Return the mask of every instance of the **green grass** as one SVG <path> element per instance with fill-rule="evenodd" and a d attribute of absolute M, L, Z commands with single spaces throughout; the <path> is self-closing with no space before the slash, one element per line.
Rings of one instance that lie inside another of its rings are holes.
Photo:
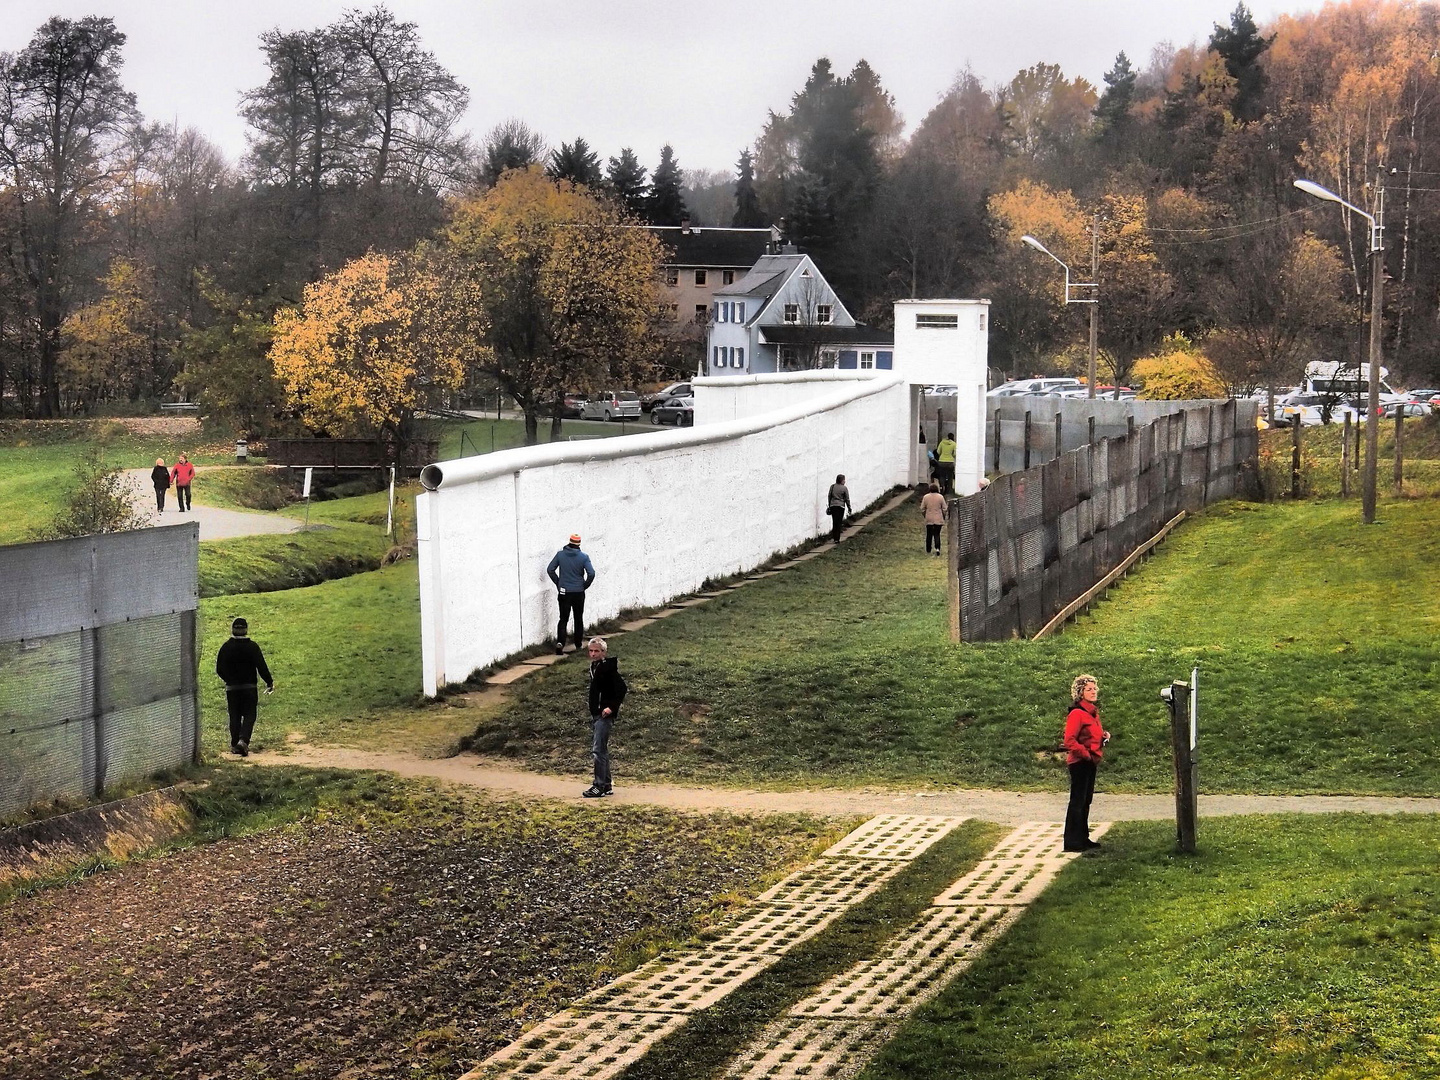
<path fill-rule="evenodd" d="M 771 968 L 692 1019 L 676 1033 L 662 1040 L 644 1057 L 621 1074 L 622 1080 L 668 1080 L 680 1076 L 692 1080 L 721 1076 L 727 1062 L 767 1025 L 832 977 L 873 956 L 885 940 L 908 925 L 946 887 L 974 866 L 1005 832 L 1001 826 L 970 820 L 922 855 L 872 897 L 857 905 L 814 939 L 796 946 Z"/>
<path fill-rule="evenodd" d="M 1434 873 L 1440 842 L 1440 817 L 1285 817 L 1202 819 L 1199 855 L 1188 858 L 1172 855 L 1173 827 L 1158 822 L 1120 825 L 1105 838 L 1105 854 L 1072 863 L 1006 936 L 902 1029 L 862 1077 L 866 1080 L 949 1080 L 958 1075 L 996 1080 L 1084 1077 L 1132 1080 L 1349 1080 L 1440 1076 L 1440 880 Z"/>
<path fill-rule="evenodd" d="M 396 706 L 417 702 L 421 694 L 418 587 L 415 562 L 407 561 L 376 571 L 309 587 L 277 592 L 224 596 L 200 601 L 202 636 L 200 670 L 204 743 L 211 752 L 228 746 L 228 722 L 222 685 L 214 675 L 214 658 L 235 616 L 247 617 L 252 638 L 262 647 L 278 688 L 274 694 L 261 697 L 255 747 L 274 746 L 292 731 L 316 741 L 347 742 L 363 734 L 368 725 Z"/>
<path fill-rule="evenodd" d="M 1408 418 L 1404 421 L 1403 451 L 1404 495 L 1411 497 L 1440 495 L 1440 416 Z M 1340 496 L 1342 425 L 1332 424 L 1301 428 L 1302 450 L 1302 496 L 1314 498 L 1334 498 Z M 1272 497 L 1288 497 L 1291 487 L 1293 430 L 1286 428 L 1261 432 L 1261 479 Z M 1382 421 L 1378 434 L 1377 487 L 1381 494 L 1393 493 L 1394 420 Z M 1358 500 L 1361 488 L 1360 472 L 1352 471 L 1351 496 Z M 1363 452 L 1364 425 L 1352 430 L 1352 438 L 1360 439 Z"/>
<path fill-rule="evenodd" d="M 438 432 L 441 460 L 486 453 L 524 445 L 524 420 L 506 419 L 475 420 L 467 423 L 449 422 L 441 426 Z M 618 422 L 562 420 L 561 440 L 609 437 L 653 430 L 647 415 L 638 421 Z M 550 421 L 546 419 L 539 425 L 539 439 L 542 443 L 550 441 Z M 465 437 L 462 445 L 462 431 Z"/>
<path fill-rule="evenodd" d="M 1206 791 L 1440 793 L 1440 730 L 1432 718 L 1440 681 L 1435 596 L 1440 587 L 1440 501 L 1383 501 L 1377 526 L 1361 527 L 1354 503 L 1228 504 L 1184 525 L 1093 613 L 1047 641 L 954 645 L 947 638 L 943 563 L 924 556 L 914 506 L 906 505 L 834 552 L 617 640 L 615 649 L 632 691 L 614 739 L 630 773 L 719 783 L 783 785 L 885 783 L 1056 789 L 1065 785 L 1064 763 L 1055 753 L 1072 675 L 1085 670 L 1100 677 L 1105 724 L 1114 734 L 1100 784 L 1110 790 L 1167 791 L 1172 785 L 1167 716 L 1157 690 L 1202 665 L 1201 782 Z M 561 663 L 516 685 L 513 702 L 478 725 L 475 748 L 545 769 L 569 761 L 586 678 L 583 665 Z"/>

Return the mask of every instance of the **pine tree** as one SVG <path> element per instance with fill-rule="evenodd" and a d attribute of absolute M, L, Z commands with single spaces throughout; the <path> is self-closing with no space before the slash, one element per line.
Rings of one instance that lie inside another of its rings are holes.
<path fill-rule="evenodd" d="M 632 149 L 627 147 L 621 150 L 619 157 L 611 157 L 608 162 L 607 185 L 629 215 L 642 219 L 645 215 L 647 194 L 646 169 L 639 162 Z"/>
<path fill-rule="evenodd" d="M 1135 94 L 1137 75 L 1125 53 L 1121 51 L 1117 56 L 1112 69 L 1103 76 L 1106 88 L 1094 110 L 1096 140 L 1117 155 L 1124 148 L 1132 125 L 1130 110 Z"/>
<path fill-rule="evenodd" d="M 1259 59 L 1275 40 L 1273 35 L 1267 38 L 1260 34 L 1250 11 L 1243 2 L 1237 5 L 1228 28 L 1216 24 L 1210 40 L 1210 48 L 1224 60 L 1228 74 L 1236 80 L 1236 91 L 1232 109 L 1235 118 L 1243 122 L 1252 122 L 1261 119 L 1265 112 L 1263 97 L 1269 80 L 1259 63 Z"/>
<path fill-rule="evenodd" d="M 755 228 L 762 227 L 766 224 L 756 189 L 752 154 L 748 149 L 742 151 L 738 164 L 737 182 L 735 191 L 736 211 L 732 220 L 732 226 L 739 228 Z"/>
<path fill-rule="evenodd" d="M 552 152 L 546 171 L 553 180 L 564 180 L 588 188 L 597 188 L 603 183 L 599 159 L 583 138 L 577 137 L 572 144 L 561 143 L 559 148 Z"/>
<path fill-rule="evenodd" d="M 667 143 L 662 149 L 660 161 L 652 175 L 651 189 L 647 202 L 647 216 L 650 223 L 659 226 L 679 226 L 688 215 L 681 193 L 681 173 L 672 147 Z"/>

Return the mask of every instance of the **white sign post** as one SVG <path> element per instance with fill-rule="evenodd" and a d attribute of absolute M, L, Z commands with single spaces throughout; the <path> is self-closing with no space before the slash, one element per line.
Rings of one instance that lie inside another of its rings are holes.
<path fill-rule="evenodd" d="M 393 536 L 393 527 L 395 500 L 396 469 L 394 465 L 390 469 L 390 475 L 386 533 L 387 536 Z"/>
<path fill-rule="evenodd" d="M 308 528 L 313 467 L 306 467 L 304 472 L 303 489 L 302 494 L 306 502 L 306 508 L 305 527 Z"/>

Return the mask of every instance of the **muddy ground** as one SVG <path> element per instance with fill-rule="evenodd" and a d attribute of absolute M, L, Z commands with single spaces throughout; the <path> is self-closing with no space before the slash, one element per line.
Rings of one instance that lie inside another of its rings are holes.
<path fill-rule="evenodd" d="M 816 847 L 814 822 L 791 818 L 698 817 L 621 807 L 553 809 L 537 804 L 468 802 L 415 823 L 378 827 L 342 820 L 289 826 L 144 860 L 0 906 L 0 1077 L 33 1080 L 75 1077 L 453 1077 L 574 996 L 608 978 L 640 942 L 690 930 Z"/>

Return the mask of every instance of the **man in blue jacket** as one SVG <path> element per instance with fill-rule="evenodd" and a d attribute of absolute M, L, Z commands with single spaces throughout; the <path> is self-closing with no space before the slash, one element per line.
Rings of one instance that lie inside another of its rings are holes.
<path fill-rule="evenodd" d="M 574 612 L 574 647 L 579 650 L 583 636 L 583 620 L 585 593 L 596 576 L 591 560 L 580 548 L 581 538 L 580 534 L 572 534 L 567 545 L 557 552 L 547 567 L 547 574 L 558 590 L 559 616 L 556 633 L 556 655 L 563 654 L 569 613 Z"/>

